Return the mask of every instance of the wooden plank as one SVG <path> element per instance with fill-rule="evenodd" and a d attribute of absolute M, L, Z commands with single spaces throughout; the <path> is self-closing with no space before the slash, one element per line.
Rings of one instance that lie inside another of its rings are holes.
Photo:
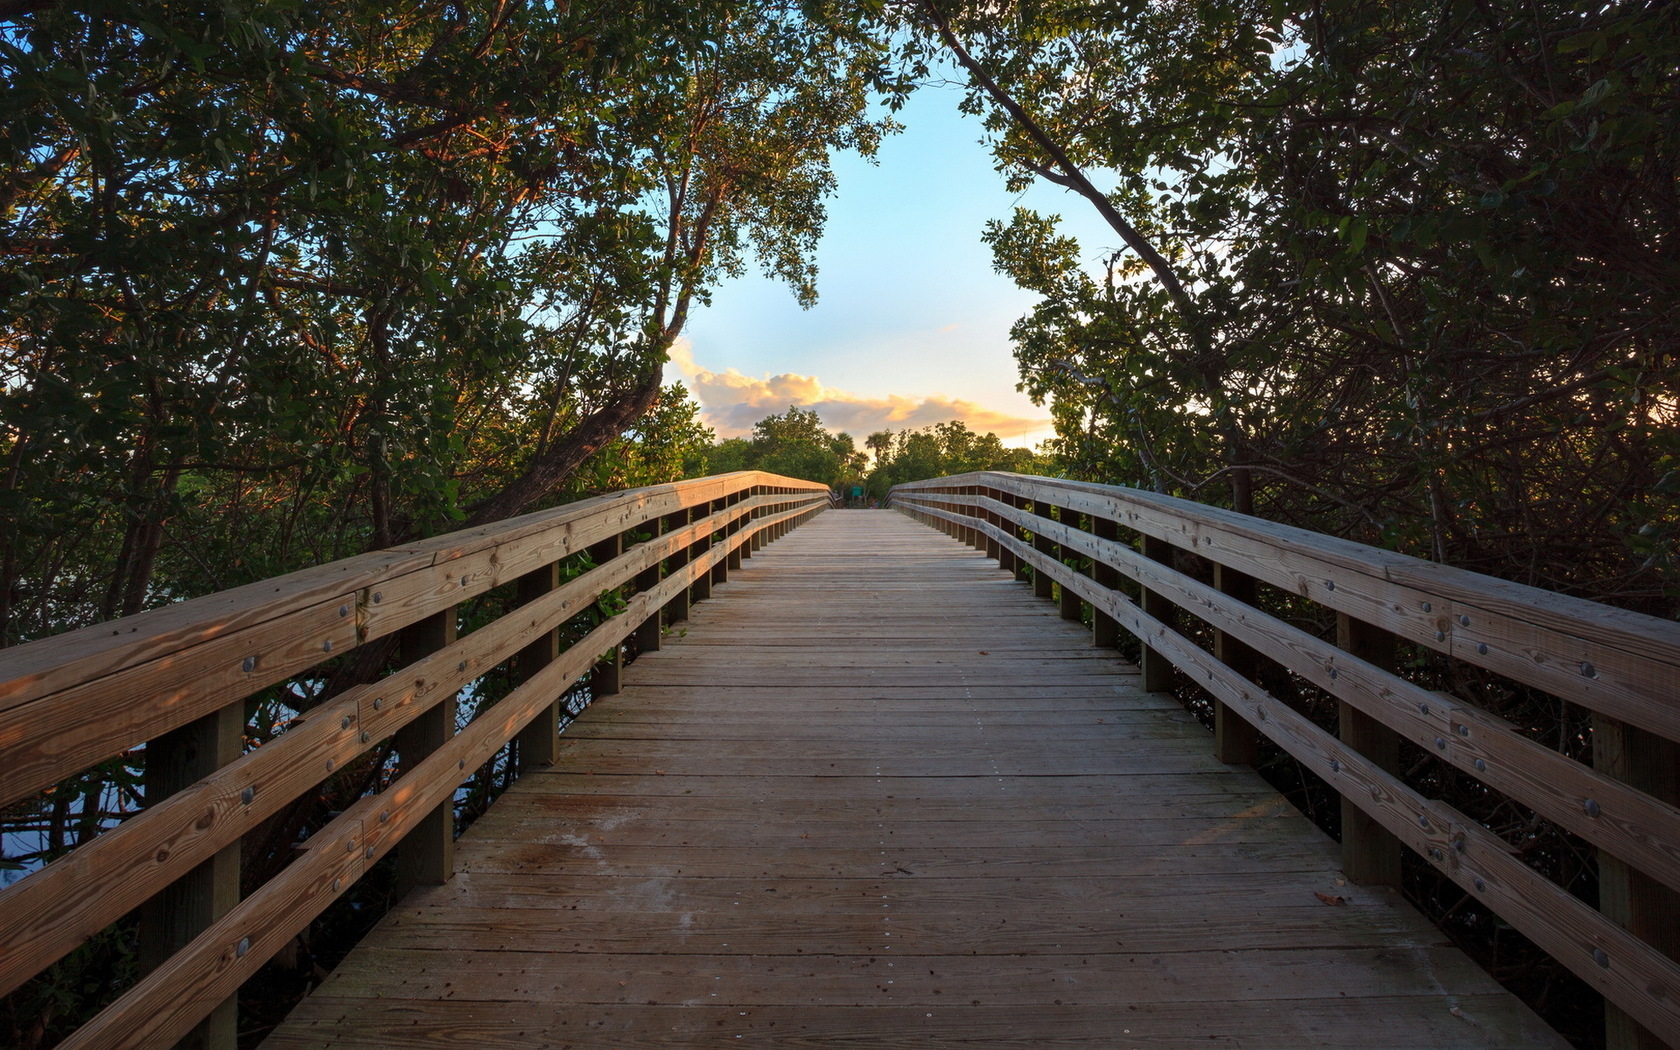
<path fill-rule="evenodd" d="M 622 508 L 651 501 L 694 499 L 694 490 L 670 486 L 664 496 L 630 493 L 517 519 L 499 531 L 489 527 L 407 548 L 348 560 L 0 651 L 0 743 L 10 759 L 0 770 L 0 804 L 10 802 L 300 672 L 360 643 L 395 631 L 573 551 L 571 537 L 589 537 L 634 514 Z M 709 493 L 716 483 L 708 479 L 700 488 Z M 782 501 L 797 506 L 803 496 Z M 589 524 L 573 518 L 593 515 Z"/>
<path fill-rule="evenodd" d="M 1067 534 L 1059 538 L 1071 546 L 1090 545 L 1148 586 L 1174 595 L 1182 607 L 1194 609 L 1199 617 L 1253 646 L 1309 681 L 1566 828 L 1638 866 L 1667 885 L 1680 887 L 1680 809 L 1615 781 L 1526 738 L 1497 717 L 1439 693 L 1428 691 L 1292 626 L 1230 600 L 1212 588 L 1123 548 L 1107 549 L 1094 537 Z M 1136 618 L 1124 598 L 1110 592 L 1086 596 L 1107 605 L 1127 604 L 1127 618 Z M 1066 585 L 1090 588 L 1089 582 L 1065 573 Z M 1147 617 L 1155 630 L 1168 629 L 1160 621 Z M 1032 556 L 1024 545 L 1019 545 L 1022 557 Z"/>
<path fill-rule="evenodd" d="M 1136 1004 L 1117 1017 L 1114 1006 L 1057 1002 L 1049 991 L 1033 1006 L 972 1004 L 966 1009 L 864 1004 L 849 1008 L 845 1035 L 865 1046 L 914 1050 L 972 1050 L 973 1046 L 1035 1048 L 1047 1046 L 1239 1046 L 1253 1050 L 1343 1050 L 1353 1044 L 1364 1050 L 1414 1050 L 1418 1048 L 1503 1047 L 1512 1050 L 1559 1045 L 1550 1031 L 1503 996 L 1374 997 L 1369 999 L 1252 1001 L 1228 1003 Z M 265 1045 L 280 1050 L 311 1047 L 435 1050 L 440 1047 L 491 1046 L 513 1049 L 605 1044 L 629 1049 L 716 1045 L 828 1049 L 835 1045 L 834 1007 L 710 1006 L 683 1003 L 607 1004 L 583 1012 L 542 1002 L 520 1010 L 507 1004 L 321 996 L 309 1025 L 285 1028 Z M 1509 1033 L 1503 1042 L 1495 1042 L 1488 1029 Z M 1348 1041 L 1348 1032 L 1364 1033 L 1355 1044 Z"/>
<path fill-rule="evenodd" d="M 889 514 L 829 514 L 746 562 L 658 655 L 626 668 L 623 693 L 584 711 L 553 770 L 522 779 L 460 842 L 460 876 L 409 898 L 269 1040 L 267 1046 L 714 1045 L 724 1038 L 767 1045 L 1124 1044 L 1134 1022 L 1161 1045 L 1183 1045 L 1185 1032 L 1258 1046 L 1372 1045 L 1371 1032 L 1395 1032 L 1396 1046 L 1560 1046 L 1521 1004 L 1498 992 L 1389 890 L 1347 887 L 1330 842 L 1282 804 L 1251 771 L 1219 764 L 1182 711 L 1139 692 L 1136 670 L 1076 657 L 1066 696 L 1048 652 L 1066 653 L 1082 629 L 1055 616 L 989 622 L 967 610 L 1031 601 L 1028 588 L 991 587 L 999 574 L 958 542 Z M 842 628 L 884 658 L 925 659 L 927 645 L 898 647 L 898 620 L 968 624 L 974 656 L 902 679 L 836 683 L 831 663 L 800 685 L 797 669 L 837 647 L 811 626 Z M 923 586 L 910 560 L 975 574 L 975 588 Z M 826 602 L 861 565 L 887 569 L 865 585 L 880 600 Z M 666 683 L 689 655 L 706 656 L 705 686 Z M 751 651 L 731 661 L 715 642 L 722 632 L 741 632 Z M 760 643 L 785 627 L 803 630 L 805 645 Z M 937 766 L 920 776 L 886 776 L 876 765 Z M 1025 631 L 1044 642 L 1005 650 L 993 642 Z M 995 770 L 1000 757 L 1040 775 Z M 758 601 L 786 585 L 793 601 Z M 832 775 L 828 762 L 852 762 L 849 776 Z M 610 758 L 624 773 L 589 772 Z"/>
<path fill-rule="evenodd" d="M 1423 799 L 1397 779 L 1255 686 L 1241 679 L 1177 632 L 1111 595 L 1106 598 L 1122 623 L 1154 644 L 1202 686 L 1244 714 L 1261 731 L 1346 796 L 1369 802 L 1365 809 L 1385 827 L 1464 888 L 1472 890 L 1499 915 L 1652 1031 L 1680 1031 L 1680 965 L 1620 928 L 1510 854 L 1507 843 L 1445 804 Z"/>
<path fill-rule="evenodd" d="M 311 839 L 301 858 L 250 896 L 163 965 L 135 985 L 60 1045 L 65 1047 L 156 1046 L 176 1040 L 328 906 L 363 870 L 362 861 L 376 861 L 440 806 L 445 806 L 468 769 L 480 766 L 588 669 L 601 649 L 621 641 L 647 611 L 690 582 L 694 573 L 710 570 L 710 557 L 691 563 L 688 572 L 664 581 L 659 589 L 632 598 L 628 611 L 602 624 L 425 757 L 387 793 L 358 801 Z M 720 548 L 711 557 L 724 557 Z"/>
<path fill-rule="evenodd" d="M 1680 624 L 1412 558 L 1371 547 L 1161 495 L 1120 488 L 999 474 L 981 474 L 941 480 L 937 486 L 970 484 L 980 480 L 1012 498 L 1056 498 L 1081 512 L 1117 518 L 1123 523 L 1416 642 L 1505 675 L 1673 739 L 1680 739 L 1680 710 L 1666 700 L 1680 687 Z M 918 494 L 907 490 L 894 497 L 914 502 Z M 961 501 L 964 497 L 941 494 L 940 499 Z"/>

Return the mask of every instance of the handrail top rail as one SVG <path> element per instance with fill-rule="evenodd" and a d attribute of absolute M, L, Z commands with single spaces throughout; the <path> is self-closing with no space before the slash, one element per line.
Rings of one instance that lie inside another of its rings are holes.
<path fill-rule="evenodd" d="M 980 471 L 897 485 L 890 493 L 936 490 L 971 485 L 988 485 L 1019 495 L 1032 495 L 1032 487 L 1044 486 L 1156 509 L 1199 527 L 1207 527 L 1296 553 L 1386 582 L 1433 594 L 1457 607 L 1480 608 L 1667 665 L 1680 675 L 1680 622 L 1665 619 L 1457 567 L 1432 562 L 1350 540 L 1164 494 L 1127 487 L 997 471 Z M 1179 542 L 1214 560 L 1221 560 L 1212 538 L 1193 529 L 1177 529 Z M 1121 522 L 1139 528 L 1139 522 Z"/>
<path fill-rule="evenodd" d="M 827 491 L 827 485 L 751 470 L 621 490 L 479 526 L 459 530 L 294 571 L 38 639 L 0 651 L 0 707 L 2 711 L 185 648 L 401 577 L 590 517 L 609 519 L 620 513 L 626 519 L 663 501 L 674 511 L 760 485 L 814 492 Z"/>

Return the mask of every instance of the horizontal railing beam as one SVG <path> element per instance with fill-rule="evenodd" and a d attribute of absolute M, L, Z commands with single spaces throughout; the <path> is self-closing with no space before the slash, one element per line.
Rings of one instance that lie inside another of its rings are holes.
<path fill-rule="evenodd" d="M 1350 625 L 1341 648 L 1260 611 L 1241 597 L 1178 572 L 1158 550 L 1149 558 L 1121 541 L 1107 521 L 1118 521 L 1157 544 L 1167 541 L 1241 573 L 1260 568 L 1260 557 L 1232 554 L 1195 520 L 1140 530 L 1137 516 L 1121 513 L 1130 497 L 1038 479 L 986 474 L 900 487 L 892 493 L 893 506 L 948 530 L 975 530 L 1003 565 L 1023 564 L 1091 604 L 1094 616 L 1111 618 L 1320 777 L 1381 830 L 1359 847 L 1374 879 L 1393 878 L 1392 863 L 1381 859 L 1381 839 L 1390 834 L 1478 898 L 1652 1032 L 1680 1032 L 1680 963 L 1511 855 L 1505 841 L 1445 803 L 1425 799 L 1399 780 L 1384 733 L 1398 733 L 1599 848 L 1660 884 L 1680 887 L 1680 807 L 1538 744 L 1499 718 L 1450 696 L 1426 690 L 1391 673 L 1376 646 L 1361 642 Z M 1161 619 L 1160 609 L 1141 607 L 1096 573 L 1082 575 L 1061 562 L 1071 552 L 1132 578 L 1146 595 L 1159 595 L 1211 625 L 1222 643 L 1248 646 L 1323 690 L 1372 724 L 1340 741 Z M 1345 573 L 1318 586 L 1289 589 L 1316 601 L 1379 582 Z M 1022 501 L 1071 508 L 1059 522 L 1019 509 Z M 1668 627 L 1642 625 L 1622 636 L 1662 635 Z M 1652 658 L 1637 652 L 1629 658 L 1660 669 L 1665 649 Z M 1092 531 L 1072 526 L 1073 513 L 1090 514 Z M 1399 556 L 1380 551 L 1386 572 Z M 1380 628 L 1362 624 L 1367 634 L 1390 637 Z M 1624 626 L 1634 615 L 1608 610 Z M 1253 576 L 1273 582 L 1280 574 L 1255 571 Z M 1510 621 L 1522 615 L 1514 607 L 1501 613 Z M 1362 742 L 1381 754 L 1362 753 Z"/>

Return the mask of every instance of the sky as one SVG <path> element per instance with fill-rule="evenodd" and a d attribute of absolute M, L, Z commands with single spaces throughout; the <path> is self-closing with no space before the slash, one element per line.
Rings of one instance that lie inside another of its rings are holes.
<path fill-rule="evenodd" d="M 1018 375 L 1007 330 L 1030 309 L 1035 298 L 992 270 L 990 249 L 979 240 L 987 219 L 1006 219 L 1017 204 L 1064 216 L 1086 259 L 1102 257 L 1117 239 L 1082 200 L 1053 185 L 1039 185 L 1020 195 L 1008 193 L 980 139 L 979 120 L 958 113 L 956 89 L 933 86 L 919 90 L 897 118 L 907 128 L 884 143 L 874 165 L 849 154 L 836 159 L 838 191 L 828 202 L 828 224 L 817 255 L 819 303 L 803 311 L 785 286 L 756 275 L 726 282 L 690 318 L 667 375 L 683 381 L 720 437 L 742 436 L 759 419 L 792 406 L 816 409 L 826 425 L 861 440 L 870 433 L 962 419 L 978 432 L 993 431 L 1010 446 L 1030 446 L 1054 434 L 1047 411 L 1016 390 Z"/>

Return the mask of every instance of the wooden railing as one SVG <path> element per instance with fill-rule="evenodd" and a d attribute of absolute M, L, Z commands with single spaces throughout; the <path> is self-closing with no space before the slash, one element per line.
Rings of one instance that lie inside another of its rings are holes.
<path fill-rule="evenodd" d="M 830 505 L 825 486 L 757 472 L 744 472 L 620 493 L 331 564 L 72 632 L 0 653 L 0 803 L 7 806 L 145 742 L 146 810 L 0 892 L 0 994 L 15 989 L 106 927 L 141 908 L 141 957 L 151 970 L 61 1047 L 166 1047 L 196 1028 L 214 1045 L 232 1046 L 232 1000 L 240 985 L 386 854 L 398 849 L 398 889 L 448 878 L 453 838 L 453 797 L 464 780 L 516 738 L 523 766 L 554 761 L 560 697 L 586 679 L 596 694 L 616 692 L 621 646 L 634 634 L 641 650 L 658 649 L 661 630 L 760 547 Z M 402 772 L 387 790 L 357 800 L 308 838 L 280 874 L 239 899 L 240 837 L 393 736 Z M 395 638 L 400 669 L 330 697 L 269 743 L 244 752 L 245 698 L 298 677 L 353 648 Z M 499 665 L 510 665 L 519 685 L 456 732 L 456 694 Z M 513 583 L 518 604 L 507 614 L 457 639 L 454 611 L 461 602 Z M 631 592 L 621 608 L 562 651 L 558 629 L 619 588 Z M 595 567 L 562 583 L 561 564 L 588 551 Z"/>
<path fill-rule="evenodd" d="M 1059 586 L 1063 616 L 1080 619 L 1088 602 L 1096 644 L 1113 646 L 1122 627 L 1142 642 L 1145 688 L 1166 690 L 1173 665 L 1215 698 L 1215 749 L 1226 762 L 1253 763 L 1258 730 L 1341 794 L 1345 872 L 1359 882 L 1397 883 L 1403 843 L 1604 995 L 1611 1047 L 1680 1044 L 1680 897 L 1680 809 L 1675 808 L 1680 752 L 1680 625 L 1178 499 L 1124 488 L 986 472 L 898 486 L 890 505 L 984 550 L 1047 597 Z M 1596 909 L 1522 861 L 1505 841 L 1443 801 L 1422 797 L 1398 776 L 1397 751 L 1404 738 L 1598 848 L 1601 905 Z M 1404 640 L 1527 685 L 1592 711 L 1592 766 L 1566 757 L 1463 699 L 1421 687 L 1394 673 L 1396 640 Z M 1261 660 L 1274 661 L 1339 701 L 1339 735 L 1329 732 L 1254 684 Z M 1256 608 L 1259 583 L 1332 609 L 1338 625 L 1336 645 Z M 1172 566 L 1175 550 L 1212 563 L 1212 586 Z M 1179 629 L 1180 609 L 1211 627 L 1211 652 Z M 1137 601 L 1120 590 L 1122 576 L 1137 585 Z"/>

